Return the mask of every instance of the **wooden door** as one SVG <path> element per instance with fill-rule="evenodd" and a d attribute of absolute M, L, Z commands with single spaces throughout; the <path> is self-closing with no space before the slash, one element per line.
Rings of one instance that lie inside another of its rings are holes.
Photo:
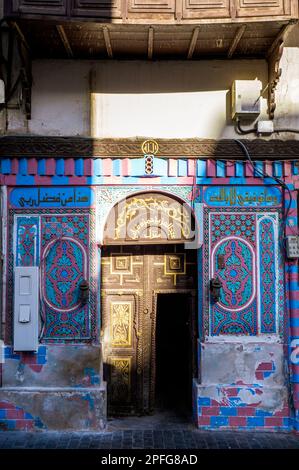
<path fill-rule="evenodd" d="M 134 245 L 104 247 L 102 254 L 102 275 L 101 306 L 102 324 L 101 333 L 104 364 L 104 376 L 108 383 L 108 412 L 113 415 L 128 414 L 143 414 L 153 410 L 155 397 L 155 340 L 156 306 L 157 294 L 162 293 L 182 292 L 191 294 L 191 299 L 195 299 L 196 291 L 196 250 L 184 250 L 182 245 L 172 245 Z M 189 340 L 193 343 L 196 330 L 194 321 L 193 335 Z M 193 300 L 192 308 L 195 316 L 195 301 Z"/>

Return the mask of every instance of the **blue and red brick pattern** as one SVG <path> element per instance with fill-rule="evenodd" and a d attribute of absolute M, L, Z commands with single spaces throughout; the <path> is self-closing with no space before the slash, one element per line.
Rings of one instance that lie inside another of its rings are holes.
<path fill-rule="evenodd" d="M 284 404 L 281 409 L 274 412 L 262 409 L 255 403 L 250 405 L 242 403 L 238 395 L 239 389 L 234 387 L 226 389 L 226 395 L 229 396 L 230 405 L 225 401 L 220 402 L 208 397 L 198 397 L 198 416 L 196 424 L 199 428 L 208 429 L 224 429 L 235 428 L 239 430 L 252 430 L 289 431 L 292 425 L 292 419 L 290 416 L 290 411 L 287 403 Z"/>
<path fill-rule="evenodd" d="M 36 353 L 34 352 L 14 352 L 12 346 L 5 346 L 5 360 L 10 359 L 16 360 L 23 364 L 26 364 L 32 371 L 37 373 L 41 372 L 43 367 L 47 362 L 47 350 L 46 346 L 41 345 Z"/>
<path fill-rule="evenodd" d="M 43 423 L 41 421 L 39 417 L 34 417 L 29 413 L 26 412 L 23 408 L 19 407 L 14 404 L 7 401 L 0 401 L 0 431 L 10 430 L 14 430 L 31 431 L 35 429 L 40 429 L 44 427 Z"/>

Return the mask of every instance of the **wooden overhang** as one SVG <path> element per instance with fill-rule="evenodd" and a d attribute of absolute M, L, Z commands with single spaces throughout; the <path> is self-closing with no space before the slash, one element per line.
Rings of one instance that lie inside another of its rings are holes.
<path fill-rule="evenodd" d="M 121 59 L 161 59 L 248 58 L 260 58 L 269 56 L 298 18 L 298 0 L 136 0 L 5 0 L 5 19 L 15 27 L 23 42 L 30 51 L 32 58 Z"/>

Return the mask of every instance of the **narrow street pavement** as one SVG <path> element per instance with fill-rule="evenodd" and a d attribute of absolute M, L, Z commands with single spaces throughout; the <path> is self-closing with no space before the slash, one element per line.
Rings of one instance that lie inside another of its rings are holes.
<path fill-rule="evenodd" d="M 299 436 L 291 433 L 260 432 L 202 431 L 195 428 L 193 424 L 179 418 L 165 414 L 139 418 L 137 417 L 109 420 L 106 431 L 100 433 L 76 432 L 0 432 L 0 449 L 6 449 L 299 449 Z"/>

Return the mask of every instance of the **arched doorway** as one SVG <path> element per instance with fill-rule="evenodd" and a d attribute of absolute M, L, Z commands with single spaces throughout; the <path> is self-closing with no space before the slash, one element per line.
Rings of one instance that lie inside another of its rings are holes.
<path fill-rule="evenodd" d="M 114 207 L 107 220 L 104 233 L 104 245 L 102 249 L 101 278 L 101 334 L 104 365 L 104 377 L 108 385 L 108 414 L 113 415 L 145 414 L 159 407 L 190 408 L 192 379 L 196 374 L 196 329 L 197 256 L 194 241 L 196 237 L 195 222 L 190 207 L 167 195 L 153 192 L 131 196 Z"/>

